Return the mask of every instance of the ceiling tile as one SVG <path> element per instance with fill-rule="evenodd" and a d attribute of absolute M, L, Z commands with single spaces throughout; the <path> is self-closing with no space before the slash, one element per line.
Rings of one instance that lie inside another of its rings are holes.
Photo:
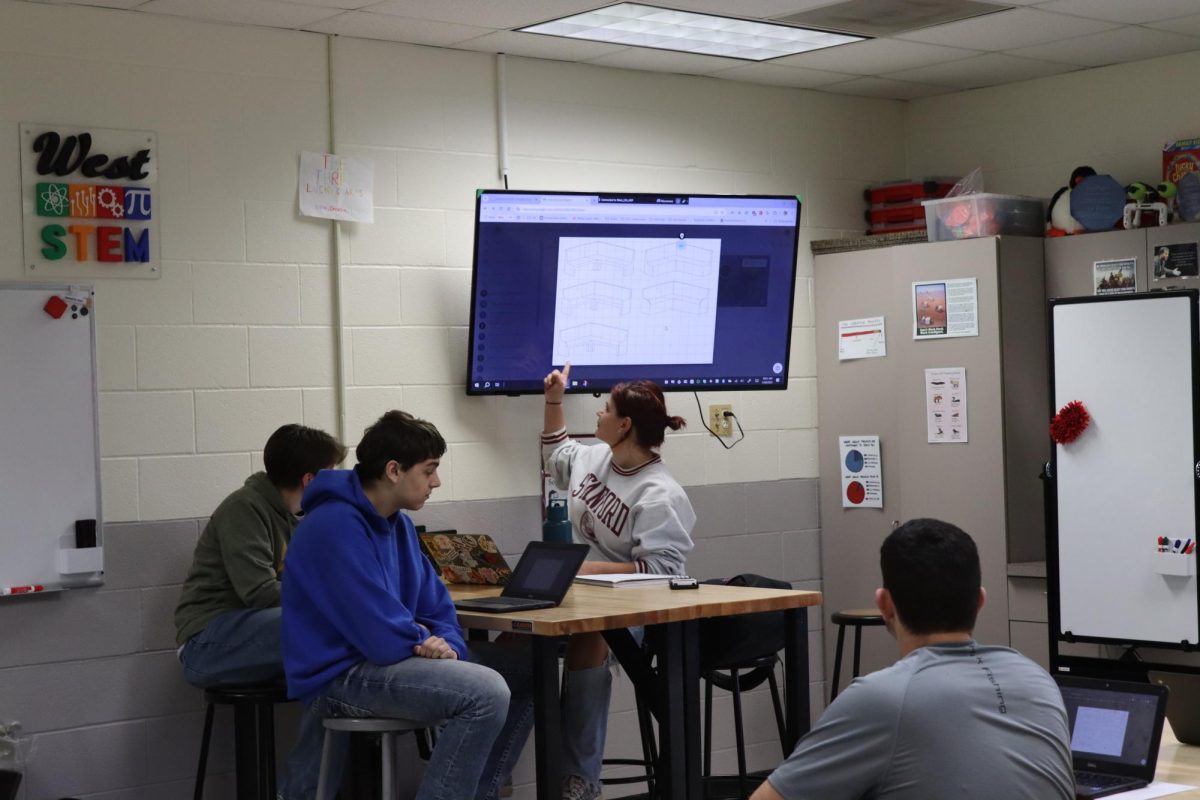
<path fill-rule="evenodd" d="M 621 68 L 657 72 L 689 74 L 709 74 L 728 68 L 732 64 L 745 63 L 732 59 L 639 47 L 630 47 L 620 51 L 595 58 L 585 59 L 585 63 Z"/>
<path fill-rule="evenodd" d="M 255 0 L 251 3 L 244 0 L 150 0 L 137 8 L 141 11 L 180 16 L 208 21 L 267 26 L 291 29 L 303 27 L 338 14 L 337 9 L 305 6 L 271 0 Z"/>
<path fill-rule="evenodd" d="M 1038 7 L 1042 10 L 1108 21 L 1133 24 L 1159 21 L 1184 16 L 1196 12 L 1198 5 L 1197 0 L 1053 0 Z"/>
<path fill-rule="evenodd" d="M 1150 23 L 1147 27 L 1158 29 L 1166 30 L 1170 32 L 1195 36 L 1200 36 L 1200 13 L 1186 17 L 1158 23 Z"/>
<path fill-rule="evenodd" d="M 796 66 L 847 73 L 857 75 L 871 75 L 950 61 L 980 55 L 980 51 L 974 51 L 892 39 L 872 39 L 775 59 L 772 63 L 780 65 Z"/>
<path fill-rule="evenodd" d="M 963 90 L 1033 79 L 1073 71 L 1074 67 L 1066 65 L 1015 57 L 994 52 L 974 58 L 897 72 L 886 76 L 894 79 L 952 87 Z"/>
<path fill-rule="evenodd" d="M 468 24 L 500 29 L 510 29 L 530 25 L 589 10 L 605 4 L 607 0 L 510 0 L 483 2 L 476 0 L 389 0 L 382 2 L 376 1 L 367 10 L 377 13 L 460 24 Z"/>
<path fill-rule="evenodd" d="M 854 75 L 778 65 L 772 62 L 743 65 L 708 73 L 712 77 L 759 84 L 791 87 L 796 88 L 816 88 L 844 82 L 854 77 Z"/>
<path fill-rule="evenodd" d="M 1081 66 L 1094 67 L 1200 50 L 1200 38 L 1139 27 L 1130 26 L 1056 43 L 1016 49 L 1007 52 L 1012 55 Z"/>
<path fill-rule="evenodd" d="M 449 46 L 490 33 L 492 29 L 357 11 L 349 11 L 305 28 L 309 31 L 434 46 Z"/>
<path fill-rule="evenodd" d="M 56 5 L 81 5 L 93 7 L 99 7 L 125 10 L 132 9 L 146 2 L 146 0 L 27 0 L 31 2 Z"/>
<path fill-rule="evenodd" d="M 279 1 L 299 5 L 317 6 L 344 10 L 353 10 L 360 9 L 378 2 L 378 0 L 281 0 Z"/>
<path fill-rule="evenodd" d="M 1048 43 L 1114 28 L 1116 24 L 1045 12 L 1029 8 L 1017 8 L 971 19 L 900 34 L 897 38 L 947 46 L 990 51 L 996 51 Z"/>
<path fill-rule="evenodd" d="M 834 85 L 825 89 L 834 93 L 886 99 L 908 100 L 953 92 L 954 88 L 873 77 L 862 77 Z"/>
<path fill-rule="evenodd" d="M 503 30 L 484 35 L 478 38 L 456 44 L 455 48 L 491 53 L 504 53 L 516 56 L 572 61 L 593 58 L 626 49 L 621 45 L 544 35 Z"/>

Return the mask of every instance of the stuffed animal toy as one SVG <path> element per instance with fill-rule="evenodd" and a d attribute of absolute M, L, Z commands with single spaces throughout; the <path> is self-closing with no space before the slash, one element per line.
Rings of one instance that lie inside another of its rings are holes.
<path fill-rule="evenodd" d="M 1060 188 L 1051 199 L 1047 213 L 1047 236 L 1062 236 L 1081 232 L 1084 228 L 1082 224 L 1071 216 L 1070 209 L 1070 192 L 1086 177 L 1096 175 L 1096 171 L 1088 166 L 1079 166 L 1072 172 L 1067 186 Z"/>
<path fill-rule="evenodd" d="M 1124 210 L 1123 223 L 1125 228 L 1155 227 L 1168 224 L 1168 205 L 1162 200 L 1157 188 L 1142 182 L 1134 182 L 1126 186 L 1127 203 Z M 1164 183 L 1159 186 L 1169 187 L 1172 197 L 1176 193 L 1174 184 Z"/>
<path fill-rule="evenodd" d="M 1161 201 L 1167 206 L 1168 214 L 1168 222 L 1174 222 L 1177 215 L 1177 203 L 1178 187 L 1174 182 L 1168 181 L 1164 181 L 1156 185 L 1155 189 Z"/>

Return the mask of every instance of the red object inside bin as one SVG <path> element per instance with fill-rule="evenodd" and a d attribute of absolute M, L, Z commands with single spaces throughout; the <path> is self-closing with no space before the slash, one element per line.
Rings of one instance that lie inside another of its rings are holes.
<path fill-rule="evenodd" d="M 900 203 L 907 203 L 924 199 L 934 199 L 944 197 L 955 183 L 935 180 L 927 180 L 882 185 L 867 188 L 864 193 L 866 202 L 873 205 Z"/>

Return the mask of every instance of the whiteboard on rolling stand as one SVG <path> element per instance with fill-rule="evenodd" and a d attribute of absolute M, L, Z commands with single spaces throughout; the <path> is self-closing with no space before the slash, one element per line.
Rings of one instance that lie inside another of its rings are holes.
<path fill-rule="evenodd" d="M 60 284 L 0 284 L 0 554 L 0 595 L 41 586 L 41 591 L 100 584 L 102 580 L 103 561 L 95 347 L 95 316 L 91 311 L 92 287 Z M 81 522 L 85 540 L 89 523 L 95 527 L 95 546 L 77 548 L 77 522 Z"/>
<path fill-rule="evenodd" d="M 1073 443 L 1055 446 L 1052 469 L 1056 490 L 1057 529 L 1050 532 L 1047 552 L 1051 577 L 1051 622 L 1060 638 L 1180 647 L 1200 643 L 1200 613 L 1194 555 L 1159 554 L 1157 539 L 1197 539 L 1197 428 L 1195 421 L 1198 334 L 1197 291 L 1177 292 L 1052 300 L 1050 310 L 1052 401 L 1056 410 L 1074 400 L 1082 402 L 1091 417 L 1089 426 Z"/>

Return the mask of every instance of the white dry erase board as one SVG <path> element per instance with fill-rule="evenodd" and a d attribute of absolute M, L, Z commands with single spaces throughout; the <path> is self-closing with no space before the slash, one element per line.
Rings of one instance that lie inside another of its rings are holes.
<path fill-rule="evenodd" d="M 1182 647 L 1200 643 L 1200 617 L 1195 570 L 1190 575 L 1163 568 L 1157 537 L 1197 539 L 1197 428 L 1195 419 L 1198 334 L 1197 291 L 1173 292 L 1055 300 L 1049 305 L 1052 395 L 1055 411 L 1074 399 L 1083 403 L 1091 418 L 1089 427 L 1072 444 L 1055 445 L 1051 471 L 1057 497 L 1050 511 L 1057 516 L 1056 525 L 1048 526 L 1048 560 L 1051 625 L 1058 638 Z M 1171 562 L 1194 565 L 1195 556 L 1174 555 Z"/>
<path fill-rule="evenodd" d="M 103 564 L 95 354 L 95 316 L 91 311 L 92 287 L 43 284 L 0 284 L 0 595 L 26 592 L 33 586 L 43 591 L 101 583 Z M 77 548 L 76 524 L 78 520 L 95 520 L 96 547 Z"/>

